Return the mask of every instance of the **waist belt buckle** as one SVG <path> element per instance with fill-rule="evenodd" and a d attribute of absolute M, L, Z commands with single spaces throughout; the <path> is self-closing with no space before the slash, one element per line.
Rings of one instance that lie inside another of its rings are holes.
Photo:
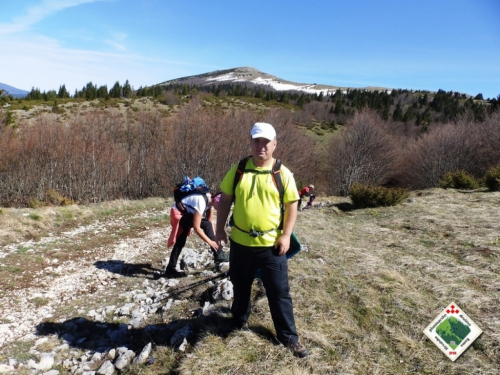
<path fill-rule="evenodd" d="M 254 238 L 258 237 L 261 234 L 253 229 L 252 228 L 249 232 L 249 235 Z"/>

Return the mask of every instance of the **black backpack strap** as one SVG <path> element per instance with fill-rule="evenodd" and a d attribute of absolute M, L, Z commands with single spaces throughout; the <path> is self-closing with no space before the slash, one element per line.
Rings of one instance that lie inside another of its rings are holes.
<path fill-rule="evenodd" d="M 283 201 L 284 193 L 284 188 L 282 183 L 280 170 L 281 166 L 281 160 L 277 159 L 273 167 L 272 171 L 272 175 L 275 185 L 277 188 L 279 192 L 280 196 L 280 200 Z"/>
<path fill-rule="evenodd" d="M 251 156 L 247 156 L 239 161 L 237 169 L 234 177 L 233 188 L 233 198 L 235 194 L 236 187 L 245 172 L 259 173 L 264 174 L 271 173 L 275 185 L 278 190 L 280 197 L 280 201 L 283 202 L 284 188 L 282 183 L 280 171 L 281 165 L 281 160 L 277 158 L 271 171 L 265 171 L 247 170 L 246 165 Z"/>
<path fill-rule="evenodd" d="M 247 156 L 239 161 L 237 169 L 234 177 L 233 188 L 233 200 L 234 202 L 236 186 L 242 177 L 245 170 L 246 165 L 251 156 Z"/>
<path fill-rule="evenodd" d="M 280 169 L 281 167 L 281 160 L 279 159 L 278 158 L 273 166 L 272 173 L 273 180 L 278 190 L 280 199 L 281 219 L 279 229 L 282 230 L 283 228 L 283 224 L 285 208 L 284 203 L 284 189 L 281 177 Z"/>
<path fill-rule="evenodd" d="M 236 193 L 235 193 L 237 185 L 242 177 L 244 172 L 245 172 L 245 169 L 247 162 L 251 157 L 251 155 L 240 160 L 238 164 L 237 169 L 235 173 L 233 184 L 233 191 L 232 189 L 233 195 L 233 202 L 235 201 Z M 229 225 L 232 226 L 234 225 L 234 217 L 232 214 L 229 220 Z"/>

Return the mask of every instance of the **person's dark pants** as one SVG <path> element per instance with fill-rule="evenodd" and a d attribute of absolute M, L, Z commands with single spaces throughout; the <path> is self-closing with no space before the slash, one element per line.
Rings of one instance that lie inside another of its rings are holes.
<path fill-rule="evenodd" d="M 307 204 L 308 206 L 312 206 L 312 204 L 315 199 L 315 195 L 313 194 L 311 194 L 309 198 L 309 202 Z"/>
<path fill-rule="evenodd" d="M 289 290 L 287 260 L 285 255 L 279 256 L 278 250 L 273 247 L 250 247 L 241 245 L 231 240 L 230 247 L 230 278 L 233 285 L 234 298 L 231 310 L 235 326 L 239 328 L 246 323 L 250 315 L 251 307 L 250 300 L 255 271 L 260 268 L 262 272 L 262 280 L 265 289 L 272 318 L 277 335 L 277 339 L 284 345 L 298 342 L 298 337 L 295 325 L 292 300 Z"/>
<path fill-rule="evenodd" d="M 183 248 L 187 240 L 188 234 L 193 225 L 193 214 L 186 213 L 180 218 L 179 225 L 182 229 L 181 233 L 178 237 L 172 249 L 167 269 L 174 270 L 177 264 L 178 259 Z M 201 222 L 200 226 L 204 233 L 213 241 L 215 241 L 215 236 L 212 223 L 209 221 L 203 218 Z M 211 247 L 211 250 L 215 253 L 217 250 Z"/>

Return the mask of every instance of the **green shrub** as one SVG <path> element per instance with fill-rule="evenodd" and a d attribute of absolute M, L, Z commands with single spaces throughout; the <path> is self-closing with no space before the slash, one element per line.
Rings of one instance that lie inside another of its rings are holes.
<path fill-rule="evenodd" d="M 41 216 L 38 214 L 32 213 L 30 214 L 29 215 L 30 219 L 37 221 L 41 220 Z"/>
<path fill-rule="evenodd" d="M 6 114 L 6 121 L 5 125 L 8 126 L 10 126 L 9 125 L 14 127 L 16 124 L 16 120 L 15 113 L 11 111 L 7 111 Z"/>
<path fill-rule="evenodd" d="M 396 205 L 405 199 L 409 196 L 409 191 L 405 189 L 395 188 L 388 188 L 380 186 L 369 185 L 365 185 L 358 183 L 354 183 L 351 188 L 349 195 L 354 205 L 358 207 L 367 207 L 390 206 Z"/>
<path fill-rule="evenodd" d="M 46 202 L 52 205 L 61 206 L 71 205 L 76 203 L 74 201 L 68 198 L 64 197 L 58 192 L 54 189 L 51 189 L 46 192 L 45 197 Z"/>
<path fill-rule="evenodd" d="M 29 200 L 28 205 L 31 208 L 38 208 L 46 206 L 46 203 L 35 198 L 33 198 Z"/>
<path fill-rule="evenodd" d="M 500 165 L 496 165 L 498 166 L 492 167 L 486 172 L 486 173 L 484 177 L 484 182 L 487 187 L 490 191 L 500 191 Z"/>
<path fill-rule="evenodd" d="M 439 182 L 439 187 L 446 189 L 450 188 L 457 189 L 461 189 L 470 190 L 477 189 L 480 185 L 478 180 L 474 177 L 463 170 L 458 170 L 455 172 L 447 172 Z"/>

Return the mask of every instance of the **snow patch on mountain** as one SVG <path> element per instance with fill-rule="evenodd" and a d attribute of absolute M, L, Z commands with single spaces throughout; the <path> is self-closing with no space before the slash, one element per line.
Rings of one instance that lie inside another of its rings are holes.
<path fill-rule="evenodd" d="M 293 91 L 291 90 L 302 91 L 311 94 L 318 94 L 323 93 L 323 95 L 327 95 L 335 93 L 335 89 L 319 89 L 314 87 L 316 86 L 311 84 L 307 85 L 298 85 L 289 83 L 285 83 L 275 78 L 267 78 L 259 77 L 251 79 L 246 78 L 239 74 L 235 74 L 235 72 L 231 72 L 226 74 L 225 74 L 214 77 L 207 78 L 206 81 L 219 82 L 231 81 L 234 82 L 250 82 L 257 85 L 267 85 L 273 88 L 278 91 Z"/>

